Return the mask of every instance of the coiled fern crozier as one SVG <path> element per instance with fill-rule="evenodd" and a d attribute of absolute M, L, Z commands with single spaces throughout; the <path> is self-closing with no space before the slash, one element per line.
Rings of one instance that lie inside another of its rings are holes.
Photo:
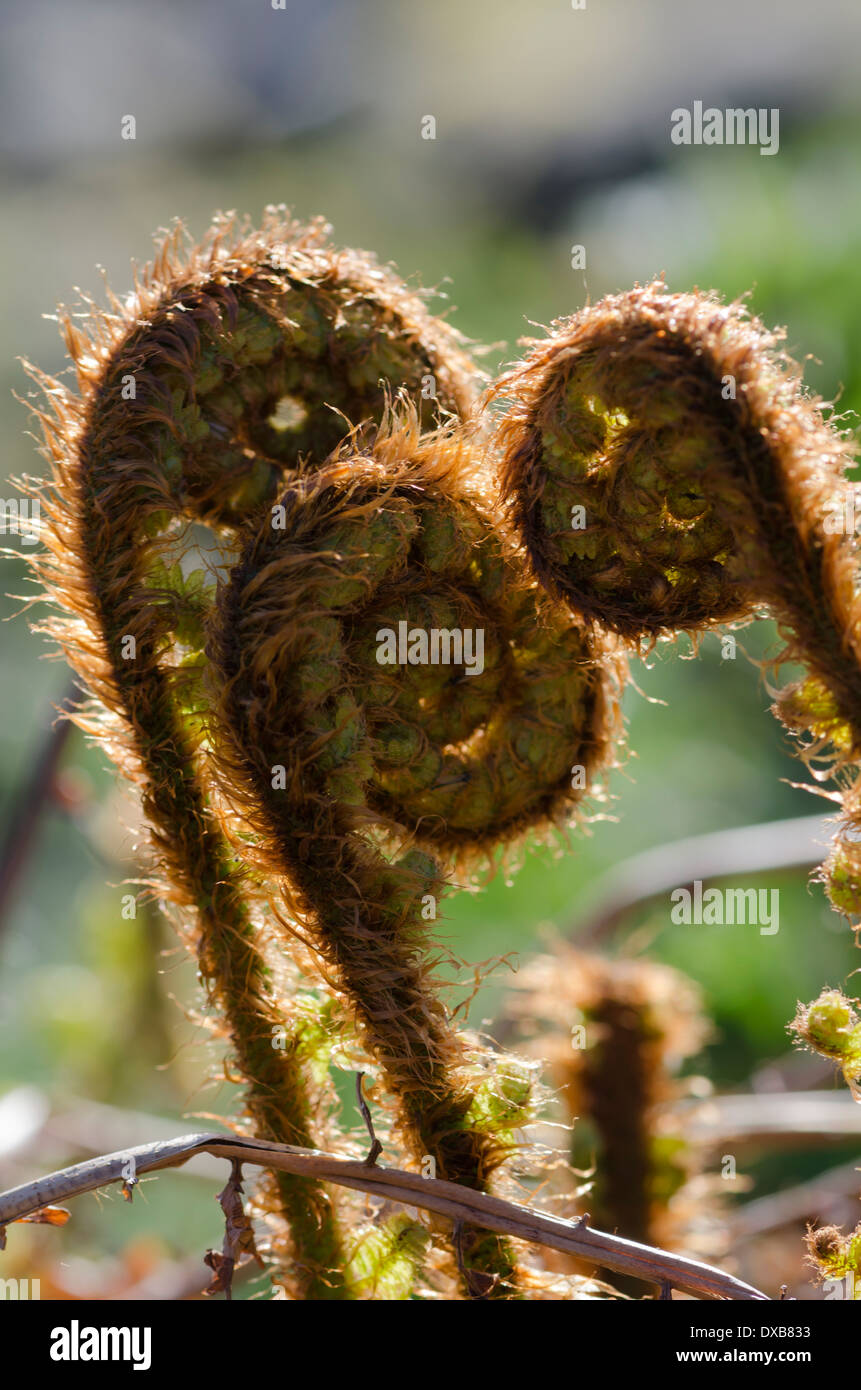
<path fill-rule="evenodd" d="M 179 910 L 245 1094 L 245 1123 L 258 1137 L 313 1147 L 334 1133 L 330 1052 L 342 1046 L 373 1061 L 390 1108 L 396 1143 L 443 1178 L 484 1190 L 515 1147 L 513 1134 L 531 1114 L 531 1070 L 456 1028 L 441 999 L 430 926 L 440 894 L 526 834 L 569 823 L 598 794 L 616 753 L 626 645 L 772 611 L 787 634 L 786 660 L 803 660 L 810 674 L 777 696 L 777 710 L 808 758 L 828 747 L 843 782 L 846 825 L 826 870 L 833 902 L 847 913 L 858 907 L 861 725 L 855 538 L 827 532 L 824 508 L 846 494 L 848 449 L 758 323 L 707 295 L 669 295 L 661 283 L 601 302 L 566 321 L 481 399 L 479 377 L 459 337 L 371 257 L 331 249 L 323 224 L 301 227 L 273 208 L 259 231 L 218 221 L 200 245 L 184 252 L 180 232 L 169 236 L 127 300 L 62 319 L 78 390 L 48 378 L 41 418 L 53 477 L 41 489 L 45 549 L 33 565 L 58 614 L 47 624 L 93 698 L 78 714 L 138 788 L 151 833 L 157 890 Z M 358 1298 L 379 1287 L 368 1266 L 397 1271 L 383 1296 L 407 1296 L 424 1251 L 401 1217 L 356 1243 L 361 1217 L 311 1180 L 280 1173 L 265 1194 L 278 1278 L 294 1298 Z M 516 1298 L 530 1275 L 506 1239 L 468 1230 L 455 1243 L 462 1292 Z M 483 633 L 481 664 L 428 662 L 421 634 Z M 381 662 L 380 637 L 390 631 L 417 637 L 414 660 Z"/>
<path fill-rule="evenodd" d="M 690 979 L 666 965 L 643 958 L 606 959 L 559 943 L 551 953 L 534 958 L 519 974 L 510 1011 L 531 1039 L 530 1047 L 545 1063 L 562 1118 L 571 1126 L 571 1163 L 576 1174 L 595 1171 L 576 1207 L 588 1210 L 594 1226 L 645 1243 L 676 1250 L 691 1242 L 694 1211 L 704 1226 L 701 1171 L 704 1154 L 683 1135 L 683 1123 L 670 1109 L 685 1090 L 677 1075 L 682 1063 L 699 1051 L 709 1034 L 699 990 Z"/>
<path fill-rule="evenodd" d="M 573 610 L 636 644 L 767 613 L 775 618 L 785 645 L 770 666 L 801 663 L 809 674 L 777 691 L 774 712 L 798 739 L 802 757 L 825 760 L 843 783 L 844 820 L 825 871 L 832 905 L 849 916 L 861 915 L 861 611 L 856 532 L 840 523 L 851 510 L 853 487 L 844 474 L 854 449 L 823 415 L 822 402 L 803 392 L 797 369 L 777 352 L 779 340 L 737 304 L 725 305 L 708 294 L 670 294 L 657 282 L 605 300 L 565 321 L 495 388 L 514 401 L 500 429 L 503 487 L 536 573 Z"/>

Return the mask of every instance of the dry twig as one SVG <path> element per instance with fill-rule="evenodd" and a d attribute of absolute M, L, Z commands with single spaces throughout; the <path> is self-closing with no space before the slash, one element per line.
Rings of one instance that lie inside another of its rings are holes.
<path fill-rule="evenodd" d="M 381 1166 L 369 1167 L 366 1161 L 249 1138 L 211 1132 L 187 1135 L 170 1141 L 155 1142 L 86 1161 L 0 1194 L 0 1228 L 46 1206 L 124 1179 L 131 1160 L 136 1175 L 180 1166 L 200 1152 L 229 1160 L 327 1181 L 401 1204 L 422 1208 L 449 1219 L 568 1253 L 606 1269 L 672 1287 L 704 1299 L 767 1300 L 768 1295 L 726 1273 L 703 1263 L 589 1228 L 583 1221 L 573 1222 L 441 1179 L 423 1178 L 420 1174 Z"/>

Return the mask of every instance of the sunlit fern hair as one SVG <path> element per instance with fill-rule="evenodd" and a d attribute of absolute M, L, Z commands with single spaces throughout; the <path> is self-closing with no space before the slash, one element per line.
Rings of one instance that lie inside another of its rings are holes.
<path fill-rule="evenodd" d="M 776 689 L 774 711 L 798 739 L 802 757 L 825 767 L 839 780 L 844 819 L 824 875 L 833 906 L 850 917 L 861 917 L 861 608 L 857 535 L 842 524 L 854 491 L 847 474 L 855 446 L 821 400 L 804 389 L 797 366 L 781 352 L 780 338 L 748 315 L 742 303 L 723 304 L 712 293 L 668 293 L 662 280 L 601 301 L 560 322 L 491 391 L 509 403 L 499 429 L 502 489 L 538 576 L 575 611 L 625 638 L 635 648 L 683 632 L 695 636 L 719 624 L 740 622 L 763 613 L 775 618 L 784 645 L 768 666 L 779 683 L 781 667 L 800 663 L 807 674 Z"/>
<path fill-rule="evenodd" d="M 842 1228 L 832 1225 L 809 1229 L 806 1240 L 809 1263 L 816 1271 L 820 1284 L 829 1281 L 842 1284 L 841 1297 L 853 1301 L 861 1301 L 861 1220 L 852 1231 L 846 1234 Z"/>
<path fill-rule="evenodd" d="M 826 989 L 808 1006 L 799 1004 L 796 1015 L 790 1026 L 790 1031 L 798 1044 L 827 1058 L 838 1066 L 854 1098 L 861 1103 L 861 1008 L 857 999 L 850 999 L 838 989 Z"/>
<path fill-rule="evenodd" d="M 62 322 L 78 388 L 41 378 L 50 402 L 41 419 L 54 474 L 42 491 L 46 548 L 36 572 L 60 615 L 47 623 L 93 698 L 78 714 L 138 788 L 150 827 L 157 890 L 179 908 L 245 1095 L 245 1123 L 261 1137 L 314 1146 L 336 1134 L 328 1055 L 346 1036 L 378 1070 L 399 1140 L 414 1160 L 430 1156 L 440 1176 L 484 1189 L 512 1147 L 512 1134 L 530 1113 L 531 1075 L 453 1026 L 439 991 L 423 903 L 508 842 L 569 819 L 597 772 L 613 758 L 619 666 L 611 642 L 590 633 L 530 576 L 493 497 L 487 464 L 467 427 L 477 375 L 455 334 L 371 257 L 331 249 L 321 224 L 304 229 L 272 212 L 260 232 L 217 223 L 201 245 L 184 251 L 179 231 L 168 238 L 128 299 Z M 330 1193 L 306 1180 L 280 1174 L 266 1195 L 279 1277 L 293 1297 L 363 1297 L 367 1258 L 355 1250 L 354 1211 L 337 1211 Z M 482 627 L 486 636 L 484 672 L 465 681 L 462 667 L 383 668 L 375 662 L 375 630 L 403 620 L 433 628 Z M 499 1237 L 463 1233 L 464 1291 L 507 1297 L 519 1289 L 515 1253 Z M 271 952 L 293 961 L 294 983 L 287 992 L 274 986 Z M 574 765 L 588 772 L 587 787 L 571 785 Z M 432 381 L 435 428 L 422 387 Z"/>
<path fill-rule="evenodd" d="M 606 300 L 555 326 L 549 338 L 486 394 L 464 342 L 389 270 L 361 252 L 335 250 L 321 221 L 304 228 L 273 208 L 259 230 L 221 218 L 197 247 L 172 232 L 127 298 L 60 314 L 77 385 L 41 377 L 44 447 L 53 471 L 41 490 L 45 547 L 33 567 L 55 614 L 43 627 L 60 643 L 90 697 L 77 714 L 138 789 L 151 834 L 154 891 L 175 905 L 245 1098 L 241 1123 L 262 1137 L 307 1145 L 352 1141 L 339 1131 L 331 1062 L 337 1052 L 373 1067 L 394 1143 L 411 1162 L 431 1158 L 439 1175 L 481 1190 L 500 1180 L 533 1109 L 532 1071 L 454 1024 L 437 972 L 430 904 L 523 839 L 570 823 L 597 799 L 616 756 L 625 646 L 770 610 L 809 675 L 779 692 L 776 708 L 809 759 L 828 751 L 841 780 L 846 821 L 827 869 L 831 900 L 847 913 L 858 908 L 861 721 L 855 540 L 825 527 L 825 506 L 847 495 L 848 447 L 755 320 L 707 295 L 670 295 L 660 283 Z M 293 1298 L 405 1297 L 426 1278 L 421 1230 L 363 1231 L 358 1203 L 299 1177 L 278 1175 L 263 1196 L 276 1278 Z M 443 1273 L 465 1296 L 516 1297 L 531 1285 L 527 1261 L 504 1239 L 467 1230 Z M 483 629 L 485 667 L 379 664 L 376 633 L 404 622 L 423 629 Z"/>
<path fill-rule="evenodd" d="M 684 1124 L 672 1109 L 688 1089 L 678 1076 L 685 1064 L 700 1051 L 710 1032 L 699 988 L 690 978 L 664 964 L 638 957 L 614 959 L 581 951 L 560 941 L 548 954 L 534 958 L 518 976 L 509 1011 L 530 1040 L 528 1049 L 547 1061 L 546 1079 L 556 1098 L 556 1108 L 571 1131 L 570 1160 L 581 1187 L 578 1209 L 589 1212 L 592 1224 L 632 1239 L 669 1248 L 691 1248 L 710 1204 L 703 1201 L 705 1153 L 686 1137 Z"/>
<path fill-rule="evenodd" d="M 855 1100 L 861 1104 L 861 1012 L 858 999 L 851 999 L 838 989 L 825 989 L 809 1006 L 799 1004 L 796 1015 L 789 1028 L 798 1045 L 826 1058 L 838 1066 Z M 836 1226 L 810 1227 L 807 1234 L 808 1259 L 821 1280 L 844 1281 L 844 1297 L 861 1301 L 861 1220 L 849 1234 Z"/>

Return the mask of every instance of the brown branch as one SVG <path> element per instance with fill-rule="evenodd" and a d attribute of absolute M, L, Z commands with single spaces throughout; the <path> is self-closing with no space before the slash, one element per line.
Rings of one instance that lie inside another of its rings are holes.
<path fill-rule="evenodd" d="M 603 1268 L 651 1283 L 666 1284 L 700 1298 L 767 1301 L 768 1295 L 722 1271 L 690 1259 L 589 1228 L 583 1221 L 571 1222 L 528 1207 L 439 1179 L 423 1178 L 420 1174 L 378 1166 L 371 1168 L 366 1162 L 308 1149 L 219 1133 L 200 1133 L 145 1145 L 92 1159 L 0 1194 L 0 1228 L 40 1208 L 126 1178 L 131 1163 L 135 1175 L 181 1166 L 200 1152 L 237 1162 L 317 1178 L 409 1206 L 419 1207 L 444 1217 L 568 1253 Z"/>
<path fill-rule="evenodd" d="M 357 1070 L 356 1075 L 356 1084 L 357 1102 L 371 1140 L 371 1147 L 364 1161 L 369 1166 L 375 1166 L 378 1157 L 383 1151 L 383 1145 L 376 1135 L 370 1110 L 365 1099 L 362 1087 L 365 1073 Z"/>

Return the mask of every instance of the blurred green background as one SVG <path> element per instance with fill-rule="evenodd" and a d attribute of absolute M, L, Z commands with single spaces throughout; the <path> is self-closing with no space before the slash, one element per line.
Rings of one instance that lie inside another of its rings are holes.
<path fill-rule="evenodd" d="M 853 422 L 861 400 L 861 136 L 851 57 L 861 35 L 861 18 L 848 3 L 725 4 L 716 17 L 676 0 L 597 4 L 577 13 L 566 3 L 298 5 L 192 4 L 188 6 L 69 3 L 7 6 L 0 144 L 2 312 L 0 331 L 0 426 L 8 475 L 41 472 L 20 395 L 29 390 L 18 355 L 60 372 L 65 360 L 50 313 L 79 286 L 99 294 L 99 264 L 118 293 L 130 284 L 129 258 L 147 259 L 151 233 L 178 217 L 198 236 L 219 208 L 259 215 L 265 203 L 284 202 L 302 219 L 320 213 L 333 223 L 335 241 L 371 249 L 412 281 L 439 288 L 453 323 L 488 350 L 484 364 L 495 373 L 530 328 L 663 270 L 671 288 L 716 287 L 727 298 L 746 293 L 766 324 L 785 324 L 790 352 L 808 361 L 805 378 Z M 193 972 L 153 914 L 122 919 L 123 876 L 135 876 L 134 832 L 122 832 L 120 798 L 102 757 L 75 734 L 65 754 L 62 794 L 46 815 L 0 934 L 0 1092 L 23 1084 L 165 1116 L 181 1131 L 181 1114 L 230 1111 L 231 1089 L 203 1087 L 211 1054 L 170 994 L 193 999 Z M 449 899 L 440 935 L 468 960 L 534 952 L 550 930 L 569 931 L 602 877 L 624 858 L 685 835 L 816 812 L 820 805 L 790 783 L 802 780 L 754 665 L 775 641 L 766 625 L 740 634 L 738 660 L 723 661 L 714 636 L 689 661 L 663 647 L 636 670 L 625 700 L 633 756 L 613 780 L 613 815 L 565 850 L 532 852 L 510 885 L 502 873 L 480 894 Z M 752 927 L 671 927 L 668 904 L 640 911 L 625 928 L 644 931 L 653 953 L 701 982 L 716 1038 L 698 1067 L 719 1087 L 744 1088 L 755 1070 L 789 1052 L 786 1022 L 824 984 L 845 984 L 859 963 L 852 936 L 801 872 L 762 879 L 781 892 L 780 933 L 763 937 Z M 0 818 L 11 821 L 67 678 L 16 599 L 6 598 L 0 640 Z M 79 1255 L 118 1250 L 132 1230 L 149 1233 L 177 1256 L 220 1236 L 210 1189 L 166 1178 L 118 1222 L 93 1203 L 78 1203 L 73 1231 L 38 1235 Z M 763 158 L 756 148 L 678 148 L 669 143 L 670 110 L 693 102 L 780 108 L 780 153 Z M 809 1154 L 790 1154 L 761 1173 L 761 1192 L 816 1168 Z M 470 1021 L 494 1020 L 504 1003 L 505 966 L 474 1000 Z M 4 565 L 3 593 L 27 594 L 25 566 L 14 557 Z M 123 115 L 136 115 L 136 140 L 119 138 Z M 586 271 L 571 270 L 572 245 L 586 247 Z M 436 117 L 436 140 L 421 139 L 421 119 Z"/>

